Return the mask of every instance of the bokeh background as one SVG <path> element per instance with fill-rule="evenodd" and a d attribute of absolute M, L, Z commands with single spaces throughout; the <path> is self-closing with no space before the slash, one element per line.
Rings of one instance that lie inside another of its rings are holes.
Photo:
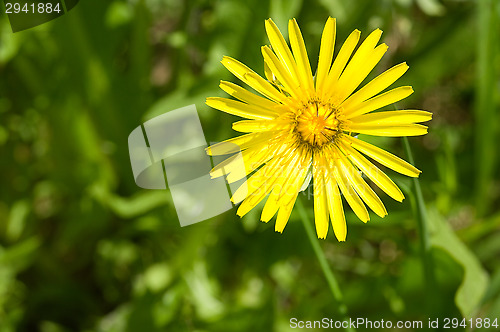
<path fill-rule="evenodd" d="M 397 84 L 412 85 L 416 93 L 399 104 L 400 108 L 424 109 L 435 113 L 427 136 L 409 139 L 416 166 L 423 171 L 419 180 L 424 200 L 418 200 L 412 180 L 387 171 L 408 197 L 400 204 L 381 194 L 390 214 L 383 220 L 371 213 L 372 220 L 365 226 L 347 208 L 348 236 L 346 243 L 338 243 L 331 232 L 320 244 L 340 285 L 350 316 L 379 320 L 424 320 L 429 318 L 500 317 L 500 189 L 498 165 L 499 115 L 499 0 L 479 0 L 318 0 L 314 1 L 258 0 L 151 0 L 109 1 L 87 0 L 59 19 L 13 35 L 5 13 L 0 20 L 0 331 L 289 331 L 289 319 L 318 320 L 324 317 L 338 318 L 337 307 L 295 210 L 283 234 L 274 233 L 274 222 L 260 223 L 258 209 L 240 220 L 233 209 L 205 222 L 180 228 L 169 191 L 140 190 L 134 183 L 127 148 L 127 135 L 147 119 L 179 107 L 196 104 L 208 142 L 235 136 L 230 125 L 236 118 L 204 106 L 205 97 L 225 95 L 217 88 L 221 79 L 239 83 L 219 62 L 223 55 L 236 57 L 263 75 L 260 46 L 268 44 L 263 21 L 270 16 L 284 32 L 288 18 L 297 17 L 315 70 L 322 28 L 329 15 L 337 18 L 337 47 L 355 27 L 362 31 L 362 38 L 379 26 L 390 49 L 371 77 L 405 60 L 411 68 Z M 401 138 L 366 139 L 407 159 Z M 419 236 L 418 218 L 428 226 L 428 237 Z M 312 220 L 312 201 L 304 194 L 305 205 Z M 424 264 L 433 276 L 424 278 Z M 431 245 L 423 251 L 422 238 Z"/>

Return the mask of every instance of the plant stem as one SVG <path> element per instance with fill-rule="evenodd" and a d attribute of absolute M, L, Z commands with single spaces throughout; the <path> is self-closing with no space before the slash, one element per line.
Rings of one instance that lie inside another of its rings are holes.
<path fill-rule="evenodd" d="M 303 204 L 301 197 L 297 201 L 297 207 L 308 238 L 311 244 L 320 266 L 325 277 L 335 301 L 338 305 L 338 310 L 344 320 L 348 320 L 350 319 L 347 313 L 347 307 L 343 300 L 343 296 L 338 283 L 332 271 L 329 266 L 325 255 L 319 243 L 319 241 L 313 229 L 311 222 Z M 353 328 L 346 328 L 347 331 L 355 331 Z"/>
<path fill-rule="evenodd" d="M 437 298 L 436 294 L 434 268 L 434 263 L 431 251 L 430 235 L 429 233 L 427 211 L 421 188 L 420 183 L 418 178 L 412 178 L 414 194 L 415 196 L 418 212 L 417 222 L 418 226 L 418 231 L 424 274 L 424 279 L 427 287 L 427 292 L 433 299 Z M 410 163 L 414 165 L 414 161 L 408 138 L 403 136 L 404 147 Z M 430 303 L 436 303 L 432 299 Z"/>
<path fill-rule="evenodd" d="M 475 104 L 476 132 L 478 133 L 475 137 L 475 157 L 477 161 L 476 179 L 476 213 L 480 217 L 487 213 L 491 202 L 490 198 L 491 186 L 495 163 L 495 103 L 494 105 L 496 87 L 495 82 L 496 75 L 494 61 L 495 63 L 496 40 L 497 36 L 496 11 L 497 1 L 487 0 L 478 0 L 477 5 L 477 52 Z"/>

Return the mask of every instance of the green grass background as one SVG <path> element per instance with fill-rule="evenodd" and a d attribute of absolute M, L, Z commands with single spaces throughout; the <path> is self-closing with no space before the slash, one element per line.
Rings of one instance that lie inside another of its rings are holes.
<path fill-rule="evenodd" d="M 382 41 L 389 45 L 389 51 L 370 77 L 404 60 L 411 68 L 397 84 L 413 86 L 415 93 L 397 106 L 431 111 L 434 115 L 427 136 L 409 139 L 415 165 L 423 171 L 417 183 L 387 170 L 407 196 L 401 205 L 380 192 L 390 214 L 383 220 L 371 213 L 372 220 L 365 226 L 347 211 L 348 231 L 347 243 L 337 243 L 330 228 L 329 237 L 319 243 L 339 284 L 350 316 L 379 320 L 424 320 L 429 318 L 500 317 L 500 187 L 498 166 L 499 114 L 499 2 L 494 0 L 360 0 L 272 1 L 201 0 L 162 0 L 107 1 L 87 0 L 57 20 L 13 35 L 5 13 L 0 18 L 0 331 L 288 331 L 290 317 L 306 320 L 341 317 L 295 208 L 283 235 L 274 232 L 274 223 L 259 223 L 259 211 L 253 211 L 240 220 L 234 209 L 207 221 L 181 229 L 168 191 L 146 191 L 135 186 L 128 155 L 127 135 L 143 121 L 178 107 L 196 104 L 208 142 L 235 136 L 230 125 L 236 118 L 204 106 L 205 97 L 225 95 L 217 88 L 220 79 L 238 82 L 219 62 L 223 55 L 235 57 L 262 74 L 264 68 L 259 46 L 268 44 L 263 21 L 271 16 L 283 31 L 289 18 L 297 17 L 315 71 L 322 28 L 329 15 L 337 18 L 337 47 L 357 27 L 365 38 L 375 27 L 384 30 Z M 407 159 L 402 139 L 367 139 Z M 304 206 L 312 221 L 312 201 L 304 197 Z M 428 231 L 420 237 L 419 219 Z"/>

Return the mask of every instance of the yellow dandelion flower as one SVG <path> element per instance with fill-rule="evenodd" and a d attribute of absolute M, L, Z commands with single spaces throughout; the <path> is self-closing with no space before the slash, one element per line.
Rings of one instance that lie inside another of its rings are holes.
<path fill-rule="evenodd" d="M 384 44 L 377 45 L 383 32 L 379 29 L 374 31 L 355 49 L 360 39 L 360 31 L 356 30 L 351 33 L 334 59 L 336 20 L 330 17 L 327 21 L 322 34 L 317 72 L 313 77 L 302 35 L 295 19 L 290 20 L 288 26 L 291 50 L 273 20 L 267 19 L 265 26 L 271 46 L 262 46 L 266 80 L 236 59 L 225 56 L 221 62 L 236 77 L 263 96 L 259 96 L 233 83 L 221 81 L 220 88 L 237 100 L 222 98 L 207 98 L 207 106 L 248 119 L 233 123 L 233 129 L 247 134 L 210 146 L 206 151 L 211 155 L 223 155 L 241 151 L 222 162 L 211 171 L 212 177 L 226 176 L 229 184 L 250 176 L 233 195 L 232 200 L 235 204 L 241 203 L 236 213 L 242 217 L 267 196 L 261 216 L 262 221 L 267 222 L 277 213 L 275 231 L 282 232 L 287 223 L 298 194 L 312 179 L 314 191 L 314 213 L 316 230 L 318 238 L 326 238 L 330 219 L 338 241 L 345 241 L 347 230 L 341 194 L 359 219 L 366 223 L 370 218 L 366 206 L 382 218 L 387 214 L 384 204 L 363 178 L 362 173 L 388 195 L 399 202 L 404 199 L 402 192 L 389 177 L 373 164 L 366 156 L 397 172 L 412 177 L 417 177 L 420 171 L 410 164 L 394 155 L 357 138 L 356 133 L 378 136 L 413 136 L 427 134 L 427 127 L 416 123 L 431 120 L 431 113 L 419 110 L 377 111 L 407 97 L 414 91 L 410 86 L 398 87 L 382 93 L 408 70 L 407 63 L 401 63 L 384 72 L 356 91 L 358 87 L 381 59 L 388 47 Z"/>

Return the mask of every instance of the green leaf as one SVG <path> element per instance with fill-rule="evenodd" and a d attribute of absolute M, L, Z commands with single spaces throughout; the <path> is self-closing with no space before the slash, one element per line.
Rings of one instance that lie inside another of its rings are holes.
<path fill-rule="evenodd" d="M 458 237 L 436 209 L 429 209 L 429 216 L 431 236 L 431 245 L 444 251 L 459 264 L 463 267 L 464 273 L 463 279 L 455 295 L 455 302 L 463 317 L 468 318 L 472 317 L 480 304 L 488 286 L 489 280 L 488 275 L 477 258 L 463 242 Z"/>

